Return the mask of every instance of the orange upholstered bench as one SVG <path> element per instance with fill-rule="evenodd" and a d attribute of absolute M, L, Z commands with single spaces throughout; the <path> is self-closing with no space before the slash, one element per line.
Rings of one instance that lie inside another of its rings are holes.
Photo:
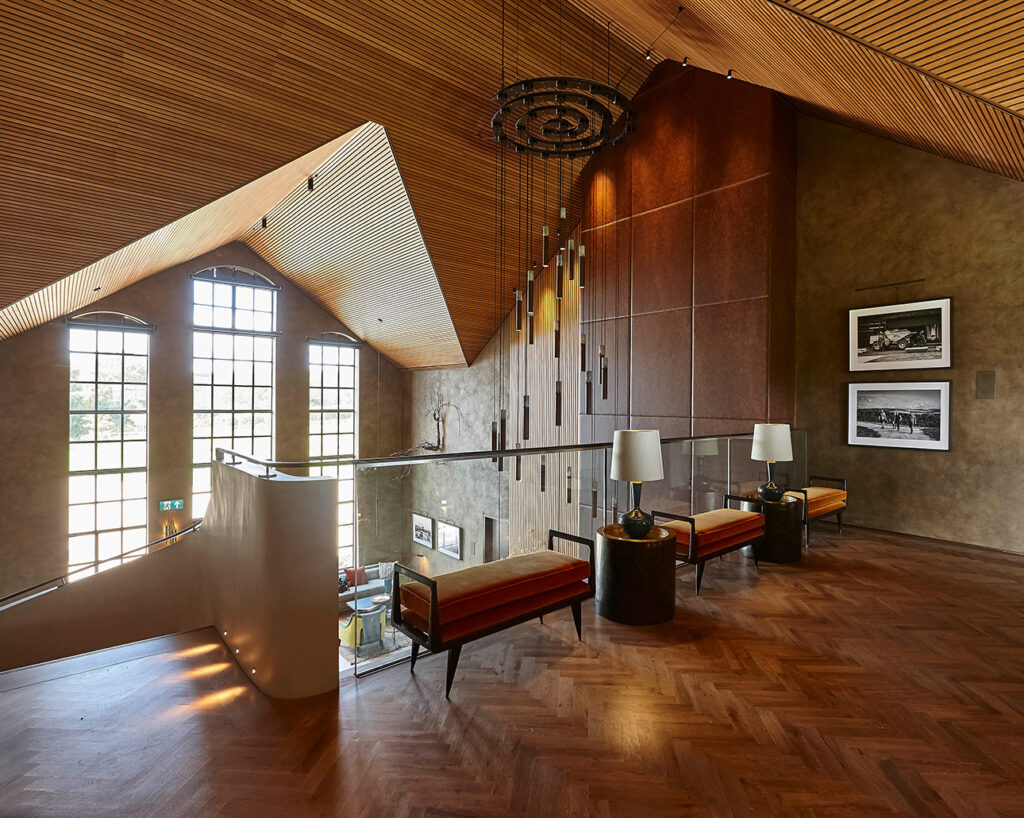
<path fill-rule="evenodd" d="M 848 505 L 847 479 L 810 475 L 809 480 L 810 485 L 804 488 L 787 492 L 787 494 L 802 501 L 803 505 L 803 523 L 805 530 L 806 543 L 810 545 L 810 524 L 812 520 L 835 515 L 839 532 L 842 533 L 842 514 Z M 835 483 L 842 486 L 842 488 L 815 485 L 815 482 Z"/>
<path fill-rule="evenodd" d="M 677 558 L 696 566 L 696 593 L 699 594 L 705 563 L 710 559 L 760 541 L 765 535 L 765 517 L 763 513 L 745 511 L 729 507 L 729 500 L 757 505 L 763 509 L 763 500 L 747 498 L 726 494 L 723 499 L 723 508 L 698 514 L 692 517 L 657 511 L 652 512 L 656 521 L 663 519 L 671 522 L 657 524 L 675 533 Z M 756 553 L 753 560 L 757 569 Z"/>
<path fill-rule="evenodd" d="M 581 602 L 594 595 L 594 544 L 592 540 L 550 530 L 547 550 L 508 558 L 451 572 L 432 579 L 396 562 L 395 581 L 399 586 L 392 596 L 392 619 L 394 626 L 412 640 L 411 673 L 414 668 L 419 649 L 423 646 L 433 653 L 448 650 L 446 698 L 450 691 L 463 644 L 566 606 L 571 607 L 577 634 L 581 639 Z M 586 560 L 553 551 L 556 538 L 588 546 L 590 559 Z M 411 581 L 401 585 L 402 575 Z"/>

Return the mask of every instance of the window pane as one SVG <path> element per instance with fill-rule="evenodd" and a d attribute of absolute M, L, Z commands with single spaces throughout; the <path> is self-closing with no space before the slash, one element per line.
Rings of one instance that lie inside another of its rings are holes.
<path fill-rule="evenodd" d="M 114 469 L 120 469 L 122 465 L 121 447 L 122 443 L 97 443 L 96 468 L 101 470 Z"/>
<path fill-rule="evenodd" d="M 146 472 L 128 472 L 123 475 L 123 483 L 122 496 L 127 499 L 142 498 L 146 498 L 147 487 Z"/>
<path fill-rule="evenodd" d="M 198 358 L 205 357 L 207 358 L 212 357 L 213 343 L 213 337 L 212 333 L 196 332 L 193 335 L 193 355 Z"/>
<path fill-rule="evenodd" d="M 226 334 L 217 334 L 213 336 L 213 357 L 221 359 L 230 359 L 234 357 L 234 345 L 233 336 Z"/>
<path fill-rule="evenodd" d="M 94 440 L 96 435 L 95 424 L 95 415 L 89 414 L 70 414 L 70 442 L 81 442 Z"/>
<path fill-rule="evenodd" d="M 209 305 L 213 303 L 213 287 L 212 282 L 197 280 L 194 283 L 194 302 L 197 304 L 204 304 Z"/>
<path fill-rule="evenodd" d="M 143 411 L 147 409 L 147 387 L 144 385 L 125 385 L 123 393 L 124 402 L 123 405 L 124 410 L 137 411 Z"/>
<path fill-rule="evenodd" d="M 97 380 L 108 383 L 118 383 L 122 382 L 122 363 L 123 359 L 122 355 L 104 354 L 97 355 Z"/>
<path fill-rule="evenodd" d="M 273 291 L 266 289 L 254 289 L 253 309 L 269 312 L 273 310 Z"/>
<path fill-rule="evenodd" d="M 120 410 L 122 407 L 122 384 L 101 384 L 97 387 L 96 400 L 96 409 L 101 410 Z"/>
<path fill-rule="evenodd" d="M 210 489 L 210 479 L 211 469 L 208 467 L 204 468 L 193 468 L 193 489 L 199 492 L 208 492 Z"/>
<path fill-rule="evenodd" d="M 124 415 L 123 433 L 126 440 L 145 440 L 147 429 L 147 416 L 143 413 L 133 413 Z"/>
<path fill-rule="evenodd" d="M 143 441 L 132 441 L 123 443 L 123 464 L 125 468 L 144 468 L 146 465 L 146 443 Z"/>
<path fill-rule="evenodd" d="M 76 472 L 95 469 L 95 444 L 89 443 L 72 443 L 70 446 L 69 457 L 70 471 Z"/>
<path fill-rule="evenodd" d="M 119 354 L 123 352 L 123 332 L 112 330 L 101 330 L 97 332 L 97 350 L 102 353 L 117 353 Z"/>
<path fill-rule="evenodd" d="M 146 523 L 146 501 L 143 499 L 135 499 L 124 502 L 122 510 L 123 525 L 126 527 L 133 526 L 144 526 Z"/>
<path fill-rule="evenodd" d="M 72 328 L 70 331 L 70 351 L 92 352 L 96 352 L 96 331 L 84 328 Z"/>
<path fill-rule="evenodd" d="M 117 529 L 121 527 L 121 502 L 115 500 L 114 502 L 96 503 L 96 524 L 98 530 Z"/>
<path fill-rule="evenodd" d="M 212 388 L 209 386 L 200 386 L 196 385 L 193 391 L 193 406 L 194 410 L 208 410 L 212 408 Z"/>
<path fill-rule="evenodd" d="M 94 530 L 95 514 L 95 506 L 91 504 L 79 505 L 69 506 L 69 534 L 77 534 L 81 532 L 88 532 Z"/>
<path fill-rule="evenodd" d="M 69 479 L 69 504 L 93 502 L 95 499 L 95 479 L 93 475 L 72 475 Z"/>
<path fill-rule="evenodd" d="M 124 381 L 134 383 L 146 383 L 148 379 L 147 376 L 147 359 L 143 356 L 136 356 L 125 356 L 124 371 Z"/>
<path fill-rule="evenodd" d="M 95 559 L 95 535 L 91 534 L 69 537 L 68 564 L 72 565 L 91 562 Z"/>
<path fill-rule="evenodd" d="M 96 374 L 96 355 L 91 353 L 71 353 L 70 358 L 70 377 L 71 381 L 94 381 Z"/>
<path fill-rule="evenodd" d="M 121 499 L 122 485 L 122 475 L 118 474 L 102 474 L 96 476 L 96 490 L 97 500 L 102 501 L 107 501 Z"/>
<path fill-rule="evenodd" d="M 233 298 L 232 293 L 233 289 L 233 285 L 224 283 L 215 283 L 213 289 L 213 302 L 216 307 L 223 307 L 230 308 L 233 304 Z"/>
<path fill-rule="evenodd" d="M 94 384 L 84 384 L 72 383 L 70 390 L 70 409 L 73 411 L 90 411 L 95 409 L 96 390 Z"/>
<path fill-rule="evenodd" d="M 124 350 L 126 354 L 143 355 L 148 355 L 149 347 L 149 336 L 145 332 L 124 332 Z"/>
<path fill-rule="evenodd" d="M 108 441 L 122 439 L 122 415 L 111 413 L 96 414 L 96 431 L 98 439 Z"/>
<path fill-rule="evenodd" d="M 110 531 L 101 533 L 97 536 L 98 544 L 98 556 L 100 560 L 105 560 L 118 556 L 121 552 L 121 531 Z M 103 565 L 100 569 L 103 570 Z"/>
<path fill-rule="evenodd" d="M 236 285 L 235 292 L 235 306 L 240 309 L 251 310 L 253 306 L 253 288 L 249 287 L 241 286 Z"/>

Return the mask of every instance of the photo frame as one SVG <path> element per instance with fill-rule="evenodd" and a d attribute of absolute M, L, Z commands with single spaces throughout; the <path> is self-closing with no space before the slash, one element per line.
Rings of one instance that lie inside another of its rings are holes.
<path fill-rule="evenodd" d="M 437 521 L 437 550 L 454 558 L 461 560 L 461 529 L 458 527 L 445 522 Z"/>
<path fill-rule="evenodd" d="M 434 548 L 434 537 L 433 533 L 434 519 L 414 512 L 412 515 L 412 536 L 413 542 L 428 548 Z"/>
<path fill-rule="evenodd" d="M 936 299 L 849 310 L 849 371 L 907 370 L 912 369 L 947 368 L 952 367 L 951 298 Z"/>
<path fill-rule="evenodd" d="M 943 451 L 949 451 L 950 409 L 951 381 L 924 382 L 850 383 L 848 398 L 848 444 L 853 445 Z"/>

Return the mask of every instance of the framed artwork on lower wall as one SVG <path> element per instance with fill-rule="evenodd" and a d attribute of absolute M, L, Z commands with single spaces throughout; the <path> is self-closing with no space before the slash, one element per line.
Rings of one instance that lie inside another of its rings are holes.
<path fill-rule="evenodd" d="M 437 523 L 437 550 L 440 552 L 461 560 L 461 530 L 459 527 L 439 521 Z"/>
<path fill-rule="evenodd" d="M 848 443 L 852 445 L 949 451 L 950 407 L 950 381 L 927 382 L 850 383 L 848 399 Z"/>
<path fill-rule="evenodd" d="M 412 515 L 412 538 L 414 542 L 428 548 L 433 548 L 433 519 L 429 517 L 414 512 Z"/>

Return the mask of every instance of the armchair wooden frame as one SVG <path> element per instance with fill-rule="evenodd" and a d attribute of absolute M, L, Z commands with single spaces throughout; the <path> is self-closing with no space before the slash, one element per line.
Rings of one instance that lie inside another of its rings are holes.
<path fill-rule="evenodd" d="M 571 610 L 578 639 L 582 639 L 581 628 L 582 601 L 595 595 L 595 552 L 593 540 L 562 532 L 549 530 L 547 550 L 554 550 L 555 539 L 587 546 L 590 570 L 586 591 L 563 600 L 536 608 L 452 640 L 445 640 L 441 637 L 437 593 L 437 581 L 399 563 L 395 562 L 395 579 L 392 597 L 392 624 L 412 641 L 411 652 L 410 673 L 414 672 L 415 663 L 421 646 L 432 653 L 448 650 L 445 695 L 449 696 L 463 645 L 529 620 L 568 606 Z M 422 631 L 403 618 L 400 599 L 401 583 L 400 576 L 423 583 L 430 591 L 427 632 Z"/>
<path fill-rule="evenodd" d="M 695 592 L 699 595 L 705 564 L 709 560 L 742 548 L 762 542 L 765 538 L 764 528 L 757 534 L 748 539 L 717 550 L 713 550 L 703 555 L 699 554 L 700 546 L 695 517 L 659 511 L 651 511 L 655 520 L 661 519 L 672 520 L 688 523 L 690 527 L 690 536 L 686 552 L 680 552 L 677 548 L 676 557 L 687 563 L 696 565 Z M 729 508 L 730 501 L 755 504 L 763 514 L 765 504 L 762 499 L 745 497 L 725 493 L 722 508 Z M 754 567 L 758 570 L 758 562 L 755 548 L 754 557 Z"/>
<path fill-rule="evenodd" d="M 814 517 L 809 517 L 809 501 L 807 489 L 791 489 L 792 492 L 802 494 L 803 498 L 802 521 L 805 533 L 805 544 L 810 548 L 811 533 L 810 525 L 812 520 L 835 516 L 839 534 L 842 534 L 842 515 L 846 508 L 846 504 L 839 508 Z M 808 475 L 809 486 L 814 486 L 816 481 L 820 482 L 841 484 L 843 492 L 847 491 L 847 478 L 830 477 L 819 475 Z"/>

